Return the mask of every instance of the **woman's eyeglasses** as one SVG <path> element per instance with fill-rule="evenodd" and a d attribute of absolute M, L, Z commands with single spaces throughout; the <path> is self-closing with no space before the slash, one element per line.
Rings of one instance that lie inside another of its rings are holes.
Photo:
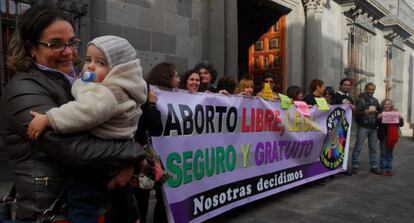
<path fill-rule="evenodd" d="M 332 93 L 328 92 L 324 92 L 324 95 L 332 95 Z"/>
<path fill-rule="evenodd" d="M 49 48 L 55 52 L 60 52 L 66 49 L 66 47 L 68 47 L 72 49 L 77 49 L 79 46 L 81 42 L 81 40 L 77 39 L 73 39 L 67 42 L 59 41 L 48 42 L 38 41 L 38 44 L 42 45 Z"/>
<path fill-rule="evenodd" d="M 265 80 L 264 83 L 274 83 L 274 81 L 272 80 Z"/>

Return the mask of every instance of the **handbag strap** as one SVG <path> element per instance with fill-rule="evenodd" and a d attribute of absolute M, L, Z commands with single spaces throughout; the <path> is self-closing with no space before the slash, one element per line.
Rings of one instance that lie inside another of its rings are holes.
<path fill-rule="evenodd" d="M 38 222 L 45 223 L 52 222 L 58 212 L 59 208 L 63 205 L 64 201 L 65 201 L 64 196 L 66 192 L 67 186 L 67 184 L 65 184 L 65 185 L 60 193 L 53 203 L 44 211 L 38 220 Z"/>
<path fill-rule="evenodd" d="M 11 188 L 10 189 L 9 193 L 5 195 L 1 201 L 2 202 L 8 204 L 15 202 L 17 193 L 16 188 L 16 187 L 15 183 L 13 183 Z"/>

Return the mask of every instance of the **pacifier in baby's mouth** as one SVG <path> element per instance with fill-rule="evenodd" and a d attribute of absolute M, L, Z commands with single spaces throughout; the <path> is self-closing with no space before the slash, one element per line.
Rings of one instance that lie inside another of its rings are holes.
<path fill-rule="evenodd" d="M 92 71 L 88 71 L 84 72 L 81 76 L 81 80 L 87 82 L 92 82 L 94 81 L 96 77 L 96 73 Z"/>

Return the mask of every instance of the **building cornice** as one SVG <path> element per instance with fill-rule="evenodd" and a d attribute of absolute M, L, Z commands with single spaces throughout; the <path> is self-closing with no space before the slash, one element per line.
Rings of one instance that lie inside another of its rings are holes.
<path fill-rule="evenodd" d="M 406 38 L 405 43 L 406 45 L 411 48 L 414 49 L 414 37 L 411 37 L 407 39 Z"/>
<path fill-rule="evenodd" d="M 352 17 L 357 15 L 353 13 L 358 12 L 365 14 L 365 13 L 370 17 L 372 17 L 374 21 L 386 16 L 389 14 L 389 10 L 384 6 L 378 2 L 374 0 L 335 0 L 337 3 L 341 5 L 345 15 Z"/>

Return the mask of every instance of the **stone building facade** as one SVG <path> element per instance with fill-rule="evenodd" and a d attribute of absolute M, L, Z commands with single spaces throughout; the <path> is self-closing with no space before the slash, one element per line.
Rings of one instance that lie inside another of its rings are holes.
<path fill-rule="evenodd" d="M 340 78 L 351 77 L 356 80 L 354 94 L 359 93 L 366 82 L 373 82 L 378 86 L 375 95 L 378 99 L 392 98 L 406 120 L 414 124 L 413 78 L 414 68 L 414 2 L 407 0 L 101 0 L 60 0 L 55 2 L 70 11 L 77 5 L 86 12 L 78 17 L 78 31 L 83 42 L 100 35 L 110 34 L 119 35 L 129 40 L 136 49 L 146 74 L 154 64 L 164 61 L 176 63 L 180 73 L 192 67 L 202 59 L 210 60 L 216 67 L 220 75 L 240 75 L 245 68 L 241 65 L 241 58 L 249 53 L 240 45 L 246 38 L 246 33 L 238 32 L 247 25 L 253 30 L 260 30 L 256 28 L 276 22 L 283 16 L 285 20 L 285 40 L 283 44 L 285 50 L 282 61 L 284 68 L 281 74 L 285 87 L 294 84 L 306 88 L 311 79 L 320 78 L 329 86 L 338 87 Z M 41 1 L 13 1 L 9 2 L 33 3 Z M 260 17 L 265 10 L 269 15 L 266 19 Z M 256 34 L 247 38 L 252 45 Z M 246 11 L 246 1 L 252 7 Z M 246 22 L 246 17 L 253 18 L 252 22 Z M 3 76 L 2 83 L 8 78 Z M 2 4 L 8 0 L 2 0 Z"/>

